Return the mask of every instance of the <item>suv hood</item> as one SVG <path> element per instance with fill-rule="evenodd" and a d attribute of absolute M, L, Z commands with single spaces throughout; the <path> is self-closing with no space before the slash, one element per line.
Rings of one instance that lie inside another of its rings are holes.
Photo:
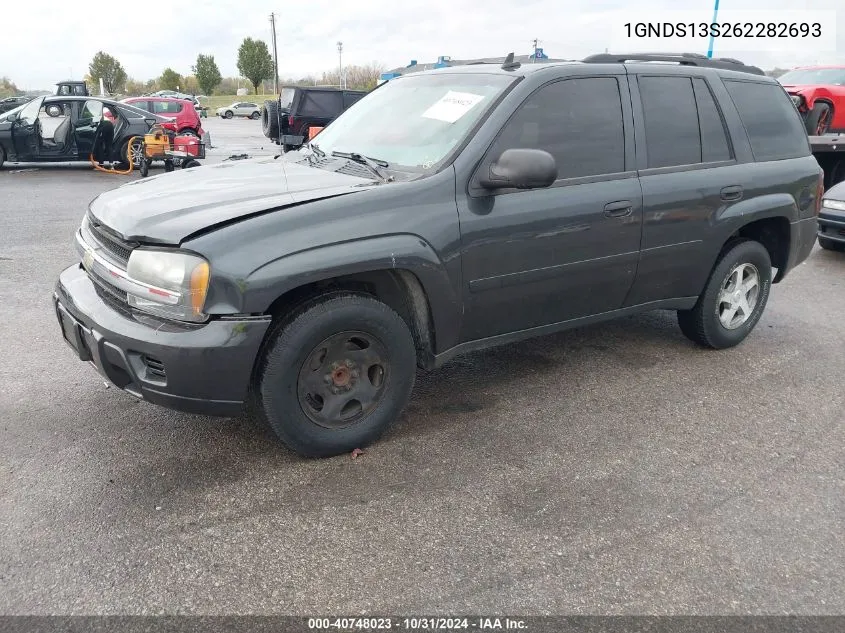
<path fill-rule="evenodd" d="M 325 198 L 353 193 L 377 185 L 374 181 L 288 162 L 283 157 L 226 162 L 216 165 L 182 169 L 131 182 L 98 196 L 90 205 L 89 211 L 98 221 L 117 232 L 126 240 L 154 244 L 177 245 L 192 235 L 218 225 L 266 212 Z"/>

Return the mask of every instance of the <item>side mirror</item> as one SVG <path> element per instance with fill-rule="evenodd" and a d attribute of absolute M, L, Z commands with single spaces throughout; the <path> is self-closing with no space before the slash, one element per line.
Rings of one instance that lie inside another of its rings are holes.
<path fill-rule="evenodd" d="M 520 189 L 544 188 L 552 185 L 557 178 L 557 167 L 554 157 L 546 151 L 535 149 L 508 149 L 503 152 L 496 161 L 489 166 L 489 171 L 480 178 L 480 185 L 487 189 L 515 188 Z"/>
<path fill-rule="evenodd" d="M 11 113 L 5 117 L 7 121 L 11 122 L 16 121 L 18 117 L 18 113 Z"/>

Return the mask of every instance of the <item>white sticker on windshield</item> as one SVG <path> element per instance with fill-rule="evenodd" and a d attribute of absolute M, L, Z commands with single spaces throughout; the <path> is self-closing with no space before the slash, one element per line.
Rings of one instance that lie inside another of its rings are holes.
<path fill-rule="evenodd" d="M 467 113 L 471 108 L 484 99 L 484 96 L 470 93 L 450 91 L 435 103 L 422 114 L 422 117 L 451 123 L 455 122 Z"/>

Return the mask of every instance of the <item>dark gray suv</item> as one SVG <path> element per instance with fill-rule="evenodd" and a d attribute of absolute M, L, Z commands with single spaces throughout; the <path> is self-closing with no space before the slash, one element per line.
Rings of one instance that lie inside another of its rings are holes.
<path fill-rule="evenodd" d="M 649 310 L 675 310 L 683 333 L 700 345 L 721 350 L 741 343 L 760 320 L 771 289 L 814 248 L 823 174 L 812 154 L 799 116 L 780 84 L 737 62 L 685 56 L 660 64 L 612 60 L 602 56 L 575 63 L 479 65 L 417 73 L 390 81 L 366 96 L 325 129 L 314 143 L 283 156 L 226 163 L 132 182 L 95 198 L 75 238 L 81 261 L 62 272 L 53 299 L 64 336 L 81 359 L 92 362 L 112 383 L 149 402 L 187 411 L 234 416 L 248 407 L 264 418 L 287 445 L 305 455 L 327 456 L 372 443 L 401 412 L 411 393 L 417 367 L 436 367 L 460 353 Z"/>

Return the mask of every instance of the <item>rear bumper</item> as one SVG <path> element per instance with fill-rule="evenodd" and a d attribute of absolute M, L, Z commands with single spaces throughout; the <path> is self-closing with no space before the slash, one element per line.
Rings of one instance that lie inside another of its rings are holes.
<path fill-rule="evenodd" d="M 814 215 L 813 217 L 804 219 L 797 222 L 791 223 L 789 256 L 785 267 L 779 271 L 775 281 L 780 281 L 794 268 L 806 260 L 815 245 L 818 228 L 818 223 L 817 219 Z"/>
<path fill-rule="evenodd" d="M 823 208 L 818 220 L 818 236 L 841 243 L 845 243 L 845 213 L 839 213 Z"/>
<path fill-rule="evenodd" d="M 270 323 L 270 319 L 213 320 L 201 325 L 180 325 L 137 314 L 120 312 L 100 297 L 84 270 L 76 265 L 62 271 L 53 296 L 54 305 L 63 336 L 81 360 L 91 362 L 102 375 L 116 386 L 137 397 L 168 408 L 195 413 L 229 416 L 238 415 L 243 409 L 254 362 L 265 333 Z"/>

